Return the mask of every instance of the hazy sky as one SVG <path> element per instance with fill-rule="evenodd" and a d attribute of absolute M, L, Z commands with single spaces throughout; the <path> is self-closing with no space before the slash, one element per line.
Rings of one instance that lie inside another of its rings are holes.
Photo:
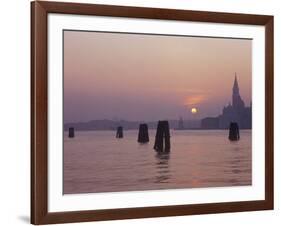
<path fill-rule="evenodd" d="M 64 122 L 70 122 L 87 121 L 97 119 L 151 120 L 172 119 L 177 119 L 181 116 L 185 119 L 198 119 L 208 116 L 215 116 L 221 113 L 223 106 L 228 104 L 231 100 L 232 88 L 236 71 L 241 95 L 247 106 L 251 100 L 251 70 L 252 64 L 251 60 L 252 44 L 251 40 L 169 36 L 90 32 L 64 31 Z M 191 107 L 195 107 L 199 110 L 196 115 L 190 113 Z"/>

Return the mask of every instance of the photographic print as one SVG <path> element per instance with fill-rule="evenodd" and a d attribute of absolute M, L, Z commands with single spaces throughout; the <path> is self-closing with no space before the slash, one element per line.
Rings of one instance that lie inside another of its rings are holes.
<path fill-rule="evenodd" d="M 247 39 L 165 35 L 149 34 L 64 30 L 63 35 L 64 127 L 63 164 L 63 194 L 136 191 L 167 189 L 184 189 L 235 186 L 250 186 L 252 182 L 252 39 Z"/>

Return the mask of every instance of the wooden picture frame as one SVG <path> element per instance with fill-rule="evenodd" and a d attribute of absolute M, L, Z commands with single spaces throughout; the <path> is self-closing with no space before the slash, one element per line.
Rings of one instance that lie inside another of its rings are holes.
<path fill-rule="evenodd" d="M 78 222 L 123 219 L 155 217 L 188 215 L 195 214 L 221 213 L 243 211 L 269 210 L 273 208 L 273 98 L 273 16 L 209 12 L 182 10 L 147 8 L 117 6 L 54 2 L 36 1 L 31 3 L 31 224 L 44 224 Z M 48 67 L 47 44 L 48 36 L 47 32 L 48 20 L 48 14 L 52 13 L 121 17 L 130 18 L 160 19 L 164 20 L 206 22 L 215 23 L 237 24 L 250 25 L 260 25 L 265 26 L 265 100 L 265 200 L 217 203 L 196 204 L 154 207 L 145 207 L 114 209 L 64 212 L 48 212 L 48 97 Z"/>

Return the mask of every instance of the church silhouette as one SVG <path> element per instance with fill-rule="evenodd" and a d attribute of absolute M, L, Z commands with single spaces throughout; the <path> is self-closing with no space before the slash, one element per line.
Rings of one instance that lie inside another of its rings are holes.
<path fill-rule="evenodd" d="M 228 129 L 231 122 L 234 122 L 238 123 L 239 128 L 242 129 L 251 129 L 252 127 L 252 107 L 251 105 L 247 107 L 244 102 L 240 95 L 239 91 L 239 87 L 237 77 L 235 72 L 235 77 L 232 92 L 232 104 L 229 103 L 228 106 L 225 106 L 222 111 L 222 114 L 216 117 L 211 117 L 203 118 L 201 121 L 201 128 L 204 129 Z"/>

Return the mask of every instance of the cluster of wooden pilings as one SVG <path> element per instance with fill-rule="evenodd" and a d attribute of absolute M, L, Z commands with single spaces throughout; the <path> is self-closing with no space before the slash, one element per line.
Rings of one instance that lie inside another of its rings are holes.
<path fill-rule="evenodd" d="M 229 132 L 229 140 L 234 141 L 238 141 L 240 138 L 239 128 L 238 123 L 234 122 L 232 122 L 230 123 Z"/>
<path fill-rule="evenodd" d="M 169 152 L 171 148 L 170 139 L 170 135 L 169 122 L 167 121 L 158 121 L 157 129 L 155 138 L 154 149 L 158 152 Z M 148 125 L 146 124 L 140 124 L 139 126 L 138 141 L 140 143 L 148 143 L 149 141 Z M 234 141 L 238 141 L 240 138 L 239 128 L 238 123 L 234 122 L 231 122 L 229 128 L 229 137 L 228 135 L 229 140 Z M 123 127 L 118 125 L 116 133 L 116 138 L 121 139 L 119 138 L 123 138 Z M 69 138 L 74 138 L 75 136 L 74 128 L 70 126 L 69 130 L 68 135 Z"/>
<path fill-rule="evenodd" d="M 171 147 L 170 142 L 170 136 L 169 125 L 168 121 L 159 121 L 157 127 L 156 135 L 155 139 L 154 148 L 157 152 L 169 152 Z"/>
<path fill-rule="evenodd" d="M 118 128 L 117 126 L 116 138 L 123 138 L 123 127 L 119 126 Z"/>
<path fill-rule="evenodd" d="M 71 127 L 69 129 L 68 137 L 70 138 L 74 138 L 75 134 L 74 133 L 74 129 L 75 128 Z"/>
<path fill-rule="evenodd" d="M 169 152 L 171 147 L 170 140 L 170 136 L 169 125 L 168 121 L 159 121 L 157 127 L 156 135 L 155 138 L 154 149 L 158 152 Z M 139 125 L 138 142 L 142 144 L 147 143 L 149 142 L 148 124 L 141 124 Z M 116 139 L 117 138 L 123 138 L 123 127 L 119 126 L 117 129 Z"/>
<path fill-rule="evenodd" d="M 147 124 L 140 124 L 139 126 L 138 141 L 140 143 L 148 143 L 149 141 L 148 126 Z"/>

